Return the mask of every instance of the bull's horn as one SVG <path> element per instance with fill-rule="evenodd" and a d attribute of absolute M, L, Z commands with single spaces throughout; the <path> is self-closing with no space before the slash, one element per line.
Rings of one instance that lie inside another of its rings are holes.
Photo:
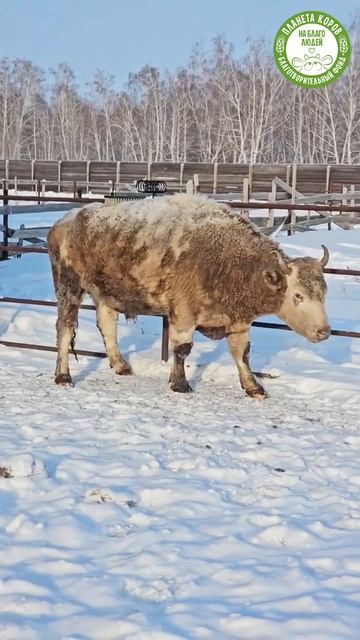
<path fill-rule="evenodd" d="M 323 249 L 323 256 L 320 261 L 322 268 L 325 268 L 329 260 L 329 252 L 326 246 L 325 245 L 321 245 Z"/>
<path fill-rule="evenodd" d="M 281 253 L 276 250 L 275 249 L 274 254 L 275 254 L 279 264 L 280 268 L 283 273 L 288 275 L 289 274 L 291 273 L 291 270 L 287 263 L 285 261 Z"/>

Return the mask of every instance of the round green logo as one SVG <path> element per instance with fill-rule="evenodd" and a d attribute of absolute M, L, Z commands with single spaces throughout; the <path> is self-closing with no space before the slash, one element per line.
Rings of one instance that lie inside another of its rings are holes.
<path fill-rule="evenodd" d="M 317 88 L 330 84 L 339 78 L 349 64 L 350 56 L 350 40 L 347 32 L 338 20 L 326 13 L 318 11 L 306 11 L 292 16 L 281 25 L 275 37 L 273 51 L 276 64 L 282 75 L 292 83 L 302 87 Z"/>

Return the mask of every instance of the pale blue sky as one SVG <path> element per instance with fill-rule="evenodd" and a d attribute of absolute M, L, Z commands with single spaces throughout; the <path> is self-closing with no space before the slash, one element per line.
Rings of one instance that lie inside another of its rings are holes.
<path fill-rule="evenodd" d="M 32 0 L 0 0 L 0 57 L 28 58 L 45 70 L 65 61 L 74 69 L 79 84 L 84 86 L 97 68 L 115 76 L 115 86 L 119 88 L 128 75 L 148 63 L 163 69 L 175 69 L 186 61 L 194 44 L 201 41 L 206 47 L 215 35 L 220 34 L 235 44 L 236 53 L 245 51 L 247 36 L 264 37 L 271 42 L 277 29 L 284 20 L 294 13 L 310 9 L 327 11 L 346 25 L 360 8 L 360 0 L 252 0 Z"/>

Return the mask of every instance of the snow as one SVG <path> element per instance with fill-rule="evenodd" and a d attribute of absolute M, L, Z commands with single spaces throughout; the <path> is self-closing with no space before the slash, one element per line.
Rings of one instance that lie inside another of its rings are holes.
<path fill-rule="evenodd" d="M 187 372 L 195 393 L 184 396 L 172 393 L 168 386 L 169 364 L 160 363 L 161 320 L 141 317 L 137 322 L 119 322 L 120 345 L 137 375 L 124 378 L 115 376 L 104 360 L 81 357 L 70 364 L 76 386 L 72 389 L 57 388 L 53 381 L 55 354 L 0 347 L 0 640 L 187 640 L 358 639 L 360 624 L 360 505 L 359 424 L 360 340 L 336 337 L 314 346 L 292 332 L 252 329 L 252 367 L 280 376 L 264 382 L 271 397 L 261 404 L 244 397 L 224 342 L 212 342 L 198 334 Z M 329 246 L 332 266 L 360 269 L 360 231 L 319 230 L 280 239 L 287 254 L 322 256 L 321 242 Z M 0 264 L 0 295 L 54 299 L 48 259 L 43 255 L 26 255 Z M 54 344 L 56 309 L 0 303 L 0 333 L 1 339 Z M 332 327 L 360 330 L 360 283 L 357 277 L 328 276 L 328 309 Z M 77 347 L 103 350 L 92 311 L 81 311 Z"/>

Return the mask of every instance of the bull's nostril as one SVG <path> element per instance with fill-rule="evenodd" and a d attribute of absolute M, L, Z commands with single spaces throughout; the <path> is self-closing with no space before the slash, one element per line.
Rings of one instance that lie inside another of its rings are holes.
<path fill-rule="evenodd" d="M 327 325 L 327 326 L 317 330 L 317 336 L 321 339 L 325 339 L 329 337 L 331 331 L 330 326 Z"/>

